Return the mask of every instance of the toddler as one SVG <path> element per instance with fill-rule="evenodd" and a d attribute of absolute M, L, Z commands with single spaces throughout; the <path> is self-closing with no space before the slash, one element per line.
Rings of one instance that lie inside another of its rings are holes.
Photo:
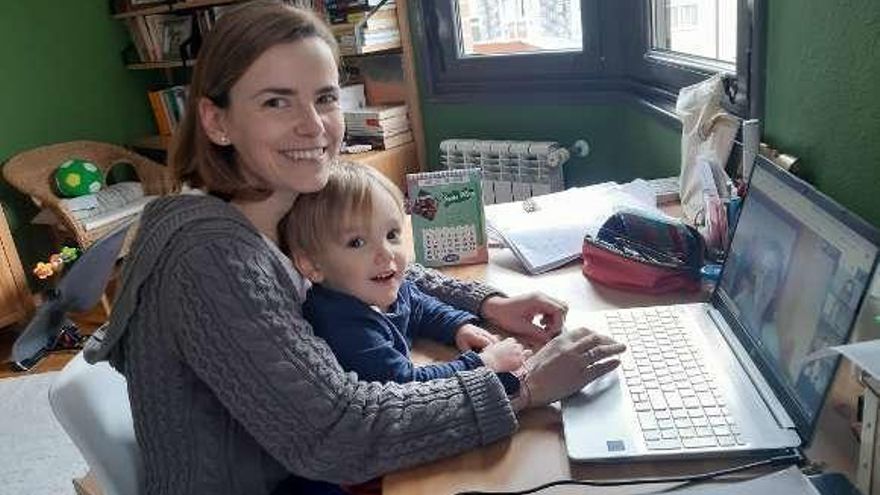
<path fill-rule="evenodd" d="M 317 192 L 299 196 L 285 224 L 284 236 L 298 270 L 312 283 L 303 306 L 304 316 L 312 325 L 317 335 L 326 340 L 344 369 L 356 372 L 362 380 L 401 383 L 451 377 L 456 372 L 486 366 L 497 372 L 514 371 L 522 365 L 529 352 L 512 338 L 500 340 L 493 334 L 475 325 L 476 315 L 450 307 L 420 290 L 406 279 L 407 247 L 401 236 L 405 216 L 402 196 L 398 188 L 385 177 L 369 167 L 355 164 L 333 165 L 326 187 Z M 413 338 L 426 338 L 457 347 L 462 353 L 455 359 L 447 362 L 418 366 L 409 359 Z"/>

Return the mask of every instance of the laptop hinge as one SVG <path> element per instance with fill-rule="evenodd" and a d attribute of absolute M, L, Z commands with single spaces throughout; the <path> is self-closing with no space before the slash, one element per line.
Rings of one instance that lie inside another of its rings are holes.
<path fill-rule="evenodd" d="M 796 426 L 782 404 L 776 397 L 771 387 L 767 382 L 745 348 L 737 338 L 719 311 L 709 306 L 706 311 L 726 341 L 736 358 L 740 363 L 762 399 L 781 428 L 795 430 Z"/>

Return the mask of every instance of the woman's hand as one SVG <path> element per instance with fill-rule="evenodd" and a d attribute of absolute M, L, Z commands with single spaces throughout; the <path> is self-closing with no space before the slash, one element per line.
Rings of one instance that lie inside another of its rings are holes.
<path fill-rule="evenodd" d="M 568 308 L 566 304 L 541 293 L 535 293 L 511 297 L 493 296 L 485 300 L 480 308 L 481 316 L 494 325 L 508 332 L 530 347 L 539 348 L 545 344 L 560 333 Z M 535 317 L 539 317 L 538 325 L 534 323 Z"/>
<path fill-rule="evenodd" d="M 606 336 L 598 334 L 586 328 L 578 328 L 564 333 L 552 340 L 527 360 L 521 378 L 521 388 L 520 395 L 513 403 L 514 408 L 518 410 L 526 408 L 546 405 L 566 397 L 578 391 L 589 383 L 616 368 L 621 362 L 617 359 L 607 359 L 624 351 L 627 347 Z"/>
<path fill-rule="evenodd" d="M 492 333 L 482 328 L 472 324 L 464 324 L 456 331 L 455 338 L 455 345 L 461 351 L 480 350 L 491 344 L 500 341 L 499 337 Z"/>

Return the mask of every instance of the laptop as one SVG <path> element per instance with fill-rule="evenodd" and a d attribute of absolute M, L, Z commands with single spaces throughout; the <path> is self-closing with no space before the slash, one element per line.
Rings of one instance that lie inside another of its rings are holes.
<path fill-rule="evenodd" d="M 709 302 L 574 314 L 569 313 L 568 324 L 593 328 L 629 345 L 620 367 L 562 402 L 565 441 L 569 457 L 575 461 L 605 461 L 768 454 L 803 447 L 810 442 L 823 401 L 836 371 L 839 357 L 812 358 L 818 350 L 846 342 L 876 266 L 880 239 L 877 230 L 801 180 L 759 156 L 756 162 L 720 279 Z"/>

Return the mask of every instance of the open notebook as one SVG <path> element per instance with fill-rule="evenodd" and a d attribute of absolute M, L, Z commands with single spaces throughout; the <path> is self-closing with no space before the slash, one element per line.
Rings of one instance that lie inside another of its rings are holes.
<path fill-rule="evenodd" d="M 558 193 L 536 196 L 525 202 L 521 201 L 485 206 L 488 235 L 511 249 L 528 273 L 539 274 L 567 264 L 581 255 L 583 240 L 586 234 L 596 235 L 603 222 L 617 211 L 624 208 L 636 209 L 650 215 L 665 216 L 656 206 L 656 198 L 652 189 L 641 179 L 622 185 L 611 181 L 584 187 L 567 189 Z"/>

